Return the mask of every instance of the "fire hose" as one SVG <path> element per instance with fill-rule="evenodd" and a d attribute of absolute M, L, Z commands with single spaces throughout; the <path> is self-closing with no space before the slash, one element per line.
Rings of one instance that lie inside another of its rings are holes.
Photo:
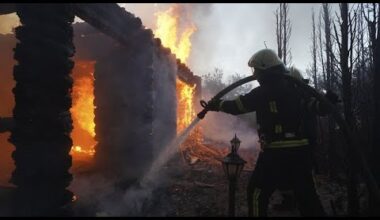
<path fill-rule="evenodd" d="M 212 99 L 219 99 L 223 97 L 223 96 L 231 91 L 236 88 L 242 85 L 251 81 L 255 80 L 255 78 L 252 74 L 251 76 L 246 77 L 230 85 L 215 95 Z M 203 119 L 209 110 L 207 108 L 207 102 L 206 102 L 203 100 L 201 100 L 200 103 L 201 105 L 204 109 L 196 115 L 199 119 Z"/>
<path fill-rule="evenodd" d="M 320 102 L 325 105 L 331 110 L 331 114 L 334 119 L 338 125 L 344 136 L 347 141 L 348 149 L 351 151 L 355 161 L 358 162 L 363 172 L 363 175 L 370 194 L 374 196 L 377 202 L 380 202 L 380 190 L 367 162 L 355 136 L 350 128 L 346 122 L 341 115 L 339 111 L 334 104 L 333 104 L 321 94 L 313 88 L 305 83 L 289 75 L 283 75 L 285 79 L 295 84 L 306 93 L 307 93 L 316 98 Z M 240 80 L 230 85 L 215 95 L 212 99 L 219 99 L 234 89 L 244 84 L 257 79 L 252 75 Z M 207 108 L 207 102 L 201 99 L 200 104 L 204 109 L 196 115 L 199 119 L 203 119 L 209 110 Z"/>

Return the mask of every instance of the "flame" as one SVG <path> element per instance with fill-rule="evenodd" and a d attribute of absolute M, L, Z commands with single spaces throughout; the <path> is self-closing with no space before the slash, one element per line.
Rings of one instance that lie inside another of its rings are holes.
<path fill-rule="evenodd" d="M 156 12 L 155 15 L 157 18 L 156 25 L 156 29 L 154 32 L 155 37 L 160 38 L 161 42 L 162 42 L 163 46 L 170 48 L 171 50 L 181 62 L 186 63 L 191 51 L 191 41 L 190 39 L 192 35 L 196 30 L 196 27 L 192 24 L 184 28 L 183 32 L 179 35 L 179 5 L 177 4 L 164 11 Z"/>
<path fill-rule="evenodd" d="M 177 107 L 177 133 L 179 133 L 188 126 L 190 125 L 196 114 L 195 115 L 195 110 L 193 105 L 193 101 L 194 93 L 196 85 L 192 86 L 188 85 L 181 81 L 182 80 L 177 79 L 176 83 L 177 95 L 178 104 Z"/>
<path fill-rule="evenodd" d="M 171 50 L 182 63 L 186 63 L 191 51 L 191 43 L 190 39 L 192 35 L 196 30 L 195 26 L 191 24 L 184 28 L 182 33 L 179 33 L 180 12 L 180 5 L 176 4 L 169 8 L 165 11 L 160 11 L 155 13 L 156 19 L 156 28 L 154 31 L 154 36 L 160 38 L 162 45 L 171 49 Z M 193 104 L 193 98 L 196 85 L 192 86 L 188 85 L 181 81 L 178 78 L 176 84 L 178 105 L 177 110 L 177 133 L 178 133 L 188 126 L 192 121 L 195 116 L 195 112 Z"/>
<path fill-rule="evenodd" d="M 154 31 L 154 36 L 160 38 L 162 45 L 169 48 L 182 63 L 186 63 L 191 51 L 191 36 L 197 30 L 194 24 L 187 22 L 188 25 L 181 29 L 184 31 L 180 32 L 180 18 L 185 17 L 180 15 L 180 4 L 175 4 L 166 10 L 155 13 L 156 19 L 156 28 Z M 189 85 L 177 78 L 176 84 L 177 94 L 177 133 L 179 133 L 189 126 L 196 116 L 194 104 L 194 97 L 196 85 Z M 202 136 L 199 128 L 195 128 L 181 147 L 183 151 L 188 140 L 199 144 Z M 182 21 L 181 21 L 183 23 L 187 23 Z"/>
<path fill-rule="evenodd" d="M 73 146 L 72 149 L 72 151 L 78 153 L 82 153 L 93 156 L 95 154 L 95 150 L 93 148 L 91 149 L 86 150 L 81 148 L 83 147 L 79 146 Z"/>
<path fill-rule="evenodd" d="M 72 95 L 73 101 L 71 111 L 74 127 L 72 132 L 73 146 L 71 152 L 72 155 L 79 155 L 77 154 L 93 156 L 95 152 L 94 147 L 96 143 L 95 138 L 95 124 L 94 120 L 95 116 L 94 111 L 95 108 L 94 103 L 94 84 L 93 86 L 94 78 L 93 74 L 95 61 L 76 61 L 75 66 L 72 72 L 73 74 L 74 82 L 72 90 Z"/>

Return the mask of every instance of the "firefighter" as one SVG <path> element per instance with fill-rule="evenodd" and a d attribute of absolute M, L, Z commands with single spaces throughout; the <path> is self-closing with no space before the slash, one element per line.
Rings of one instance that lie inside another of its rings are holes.
<path fill-rule="evenodd" d="M 236 100 L 228 100 L 212 99 L 207 104 L 207 108 L 211 111 L 220 111 L 235 115 L 242 114 L 255 111 L 257 116 L 258 132 L 262 150 L 250 179 L 247 190 L 249 216 L 266 216 L 270 196 L 277 189 L 294 191 L 299 210 L 302 216 L 324 216 L 325 214 L 315 188 L 312 173 L 312 151 L 304 123 L 304 117 L 305 113 L 324 115 L 330 111 L 327 106 L 310 97 L 305 96 L 296 85 L 280 76 L 290 73 L 274 51 L 270 49 L 263 49 L 253 55 L 248 63 L 260 85 L 245 95 L 240 95 Z"/>

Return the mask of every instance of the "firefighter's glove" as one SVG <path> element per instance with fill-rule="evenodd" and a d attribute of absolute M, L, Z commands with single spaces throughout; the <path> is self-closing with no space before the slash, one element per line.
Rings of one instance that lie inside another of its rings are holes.
<path fill-rule="evenodd" d="M 220 111 L 220 103 L 223 101 L 219 99 L 211 99 L 207 104 L 207 109 L 210 111 Z"/>
<path fill-rule="evenodd" d="M 336 104 L 341 102 L 341 100 L 340 100 L 338 95 L 330 90 L 328 90 L 325 95 L 325 96 L 331 103 L 335 105 Z"/>

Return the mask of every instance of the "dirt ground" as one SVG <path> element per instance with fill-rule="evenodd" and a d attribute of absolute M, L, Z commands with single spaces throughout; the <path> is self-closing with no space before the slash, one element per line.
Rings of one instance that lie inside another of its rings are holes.
<path fill-rule="evenodd" d="M 224 217 L 228 216 L 228 182 L 224 174 L 220 161 L 205 161 L 199 160 L 189 163 L 178 157 L 169 162 L 162 170 L 165 174 L 162 177 L 165 181 L 157 186 L 146 200 L 138 216 L 179 217 Z M 315 178 L 317 191 L 328 216 L 347 216 L 347 193 L 345 187 L 340 183 L 333 181 L 325 176 L 320 175 Z M 292 198 L 292 192 L 283 192 L 275 191 L 270 200 L 268 212 L 268 216 L 290 217 L 295 216 L 300 216 L 295 203 Z M 253 169 L 248 166 L 241 174 L 238 183 L 236 194 L 236 217 L 244 217 L 248 214 L 246 198 L 246 189 L 248 181 Z M 93 198 L 87 198 L 79 205 L 75 203 L 72 207 L 74 216 L 113 216 L 113 215 L 95 208 Z M 359 191 L 361 199 L 361 208 L 366 207 L 365 198 L 366 193 L 362 184 Z M 1 197 L 5 199 L 6 190 L 0 191 Z M 0 199 L 2 208 L 8 201 Z M 99 188 L 96 194 L 101 193 L 105 188 Z M 284 203 L 282 195 L 288 195 L 287 198 Z M 123 204 L 117 204 L 123 209 Z M 78 212 L 78 209 L 83 209 L 83 212 Z M 4 212 L 0 208 L 0 214 Z"/>
<path fill-rule="evenodd" d="M 201 161 L 192 165 L 178 166 L 176 171 L 172 173 L 170 179 L 166 187 L 156 190 L 156 194 L 155 201 L 151 203 L 150 207 L 147 207 L 145 212 L 146 216 L 168 216 L 189 217 L 193 216 L 200 217 L 223 217 L 228 216 L 228 182 L 223 172 L 221 164 L 210 164 Z M 324 209 L 328 216 L 345 216 L 347 212 L 346 190 L 342 185 L 333 182 L 324 176 L 316 176 L 315 179 L 317 191 L 320 197 Z M 268 216 L 289 217 L 294 216 L 300 216 L 292 192 L 288 191 L 283 192 L 275 191 L 272 196 L 268 208 Z M 246 189 L 252 170 L 244 170 L 239 179 L 236 194 L 236 207 L 235 211 L 237 217 L 245 217 L 248 213 L 246 198 Z M 364 191 L 360 190 L 360 196 L 363 197 Z M 283 195 L 289 198 L 283 202 Z M 363 200 L 360 205 L 365 206 Z"/>
<path fill-rule="evenodd" d="M 179 156 L 173 159 L 165 166 L 160 170 L 164 173 L 162 176 L 163 184 L 159 184 L 146 201 L 143 206 L 141 212 L 138 216 L 198 217 L 228 217 L 228 181 L 223 171 L 220 158 L 211 158 L 217 153 L 210 151 L 208 156 L 203 149 L 203 155 L 197 159 Z M 344 183 L 332 179 L 322 175 L 315 175 L 315 180 L 316 188 L 327 216 L 347 216 L 347 193 Z M 284 191 L 286 192 L 275 191 L 272 196 L 268 208 L 268 216 L 289 217 L 296 216 L 300 216 L 292 191 Z M 248 211 L 246 197 L 246 190 L 248 182 L 254 168 L 252 165 L 247 163 L 238 181 L 235 201 L 236 207 L 235 212 L 237 217 L 244 217 L 248 215 Z M 361 199 L 361 208 L 364 210 L 367 205 L 365 202 L 366 191 L 364 185 L 361 185 L 359 191 Z M 111 216 L 108 213 L 95 211 L 91 216 Z M 246 152 L 241 152 L 241 155 L 247 155 Z M 222 152 L 222 155 L 226 155 L 226 152 Z M 252 159 L 246 156 L 246 160 Z"/>

